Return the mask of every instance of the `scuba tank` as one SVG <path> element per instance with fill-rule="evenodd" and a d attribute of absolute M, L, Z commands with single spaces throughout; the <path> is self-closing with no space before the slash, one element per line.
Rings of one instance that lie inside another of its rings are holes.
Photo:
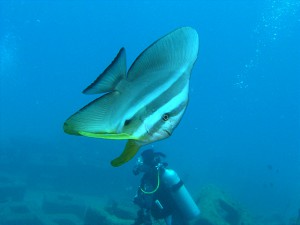
<path fill-rule="evenodd" d="M 164 169 L 161 178 L 161 180 L 170 191 L 170 193 L 175 203 L 179 210 L 185 218 L 190 220 L 194 218 L 200 214 L 200 211 L 198 207 L 186 188 L 182 181 L 174 170 L 170 169 Z"/>

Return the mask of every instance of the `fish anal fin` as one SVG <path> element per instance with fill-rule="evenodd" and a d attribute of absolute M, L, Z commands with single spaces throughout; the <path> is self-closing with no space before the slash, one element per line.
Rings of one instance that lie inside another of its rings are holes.
<path fill-rule="evenodd" d="M 137 142 L 138 141 L 132 140 L 128 140 L 127 144 L 126 145 L 124 150 L 120 156 L 112 160 L 111 163 L 112 166 L 117 167 L 122 165 L 132 159 L 138 151 L 142 145 Z"/>

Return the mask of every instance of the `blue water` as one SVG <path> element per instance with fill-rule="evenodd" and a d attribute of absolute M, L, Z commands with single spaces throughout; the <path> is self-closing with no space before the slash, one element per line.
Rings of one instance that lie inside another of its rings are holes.
<path fill-rule="evenodd" d="M 299 0 L 189 1 L 25 1 L 0 1 L 0 171 L 10 174 L 23 174 L 29 186 L 37 188 L 45 188 L 98 195 L 120 196 L 125 201 L 130 201 L 138 184 L 138 178 L 132 175 L 133 160 L 121 168 L 112 168 L 109 161 L 120 154 L 126 142 L 94 139 L 66 135 L 61 127 L 66 118 L 94 98 L 80 93 L 107 67 L 122 46 L 126 48 L 128 65 L 132 63 L 139 53 L 155 40 L 178 27 L 190 26 L 198 30 L 200 42 L 199 56 L 192 73 L 190 88 L 190 102 L 184 117 L 171 138 L 153 144 L 154 148 L 167 154 L 170 166 L 179 173 L 191 192 L 195 193 L 207 184 L 217 185 L 241 204 L 253 215 L 278 218 L 284 222 L 296 215 L 300 205 L 300 6 Z"/>

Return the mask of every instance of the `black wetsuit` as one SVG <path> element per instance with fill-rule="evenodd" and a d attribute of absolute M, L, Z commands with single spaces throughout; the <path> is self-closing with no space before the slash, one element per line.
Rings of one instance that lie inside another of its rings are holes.
<path fill-rule="evenodd" d="M 142 225 L 140 224 L 148 225 L 152 225 L 152 221 L 151 216 L 155 219 L 163 219 L 168 216 L 172 215 L 173 219 L 172 220 L 172 225 L 186 225 L 187 223 L 184 219 L 183 221 L 181 214 L 177 210 L 176 205 L 171 195 L 171 191 L 166 188 L 163 182 L 158 182 L 158 172 L 156 168 L 155 168 L 145 173 L 142 178 L 140 187 L 138 190 L 137 195 L 134 200 L 134 203 L 140 206 L 140 210 L 138 211 L 138 215 L 135 221 L 134 225 Z M 160 168 L 159 174 L 160 178 L 165 170 Z M 153 191 L 158 187 L 158 188 L 154 193 Z"/>

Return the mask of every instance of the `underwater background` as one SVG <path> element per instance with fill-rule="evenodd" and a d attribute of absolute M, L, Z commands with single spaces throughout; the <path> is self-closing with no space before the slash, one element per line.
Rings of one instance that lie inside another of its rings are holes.
<path fill-rule="evenodd" d="M 60 193 L 117 202 L 130 207 L 140 179 L 131 173 L 138 155 L 128 163 L 118 168 L 111 167 L 110 161 L 122 152 L 125 142 L 65 135 L 62 128 L 64 122 L 69 116 L 95 98 L 81 93 L 111 62 L 121 47 L 126 47 L 128 67 L 144 49 L 160 37 L 181 26 L 190 26 L 196 29 L 199 35 L 200 45 L 199 55 L 191 75 L 189 104 L 183 119 L 170 138 L 145 146 L 142 150 L 151 147 L 166 154 L 168 163 L 181 177 L 189 191 L 195 196 L 206 185 L 217 186 L 243 207 L 255 220 L 265 224 L 291 224 L 291 218 L 297 217 L 300 204 L 300 0 L 276 0 L 152 1 L 21 1 L 6 1 L 0 0 L 0 220 L 0 224 L 9 224 L 3 220 L 11 213 L 2 209 L 14 200 L 5 198 L 13 191 L 6 188 L 20 185 L 26 202 L 37 207 L 41 204 L 38 199 L 48 193 Z M 56 223 L 67 225 L 66 222 Z"/>

